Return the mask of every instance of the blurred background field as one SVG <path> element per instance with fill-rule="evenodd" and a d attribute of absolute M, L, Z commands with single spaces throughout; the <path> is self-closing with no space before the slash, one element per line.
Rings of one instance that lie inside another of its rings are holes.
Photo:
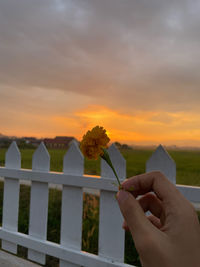
<path fill-rule="evenodd" d="M 200 186 L 200 150 L 193 151 L 187 150 L 169 150 L 168 152 L 173 159 L 176 163 L 177 169 L 177 183 L 180 184 Z M 142 149 L 121 149 L 120 151 L 126 160 L 127 164 L 127 177 L 129 177 L 145 172 L 145 164 L 146 162 L 152 154 L 154 150 Z M 49 149 L 51 160 L 51 171 L 62 172 L 63 160 L 66 150 Z M 95 161 L 93 160 L 85 160 L 85 174 L 100 175 L 100 160 Z M 31 169 L 32 156 L 35 150 L 33 149 L 21 149 L 22 163 L 22 168 Z M 4 166 L 5 162 L 5 157 L 6 149 L 0 149 L 0 166 Z"/>

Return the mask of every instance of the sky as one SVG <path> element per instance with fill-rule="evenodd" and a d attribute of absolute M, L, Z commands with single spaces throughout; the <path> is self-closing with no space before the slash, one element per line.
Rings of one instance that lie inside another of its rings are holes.
<path fill-rule="evenodd" d="M 118 141 L 123 143 L 145 145 L 158 144 L 188 146 L 200 146 L 200 35 L 200 0 L 194 0 L 95 0 L 50 0 L 46 1 L 36 0 L 0 0 L 0 133 L 7 135 L 44 137 L 65 136 L 73 136 L 80 139 L 87 130 L 96 125 L 101 125 L 106 129 L 112 141 Z"/>

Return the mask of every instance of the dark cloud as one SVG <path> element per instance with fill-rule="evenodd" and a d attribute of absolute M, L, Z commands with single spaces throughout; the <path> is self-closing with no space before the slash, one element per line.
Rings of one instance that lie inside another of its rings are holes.
<path fill-rule="evenodd" d="M 141 109 L 163 109 L 180 110 L 198 107 L 198 101 L 200 97 L 200 77 L 199 73 L 200 65 L 200 52 L 199 48 L 200 42 L 200 5 L 198 0 L 177 0 L 173 1 L 151 0 L 143 0 L 139 1 L 131 0 L 50 0 L 46 1 L 36 0 L 0 0 L 0 82 L 2 86 L 31 90 L 31 88 L 38 87 L 48 90 L 60 90 L 85 95 L 93 96 L 93 100 L 98 104 L 102 103 L 130 111 L 134 108 Z"/>

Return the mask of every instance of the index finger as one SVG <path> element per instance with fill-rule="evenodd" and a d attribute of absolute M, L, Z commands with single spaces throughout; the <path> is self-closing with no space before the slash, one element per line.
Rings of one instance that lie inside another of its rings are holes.
<path fill-rule="evenodd" d="M 154 192 L 161 201 L 165 201 L 175 203 L 180 196 L 181 194 L 178 190 L 161 172 L 157 171 L 147 173 L 143 174 L 127 179 L 122 184 L 123 189 L 127 190 L 128 192 L 131 188 L 132 194 L 133 192 L 134 197 L 145 194 L 149 192 Z"/>

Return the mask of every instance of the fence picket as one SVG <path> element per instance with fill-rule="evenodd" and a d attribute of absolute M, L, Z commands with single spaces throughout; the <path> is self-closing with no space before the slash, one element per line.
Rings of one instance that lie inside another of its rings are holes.
<path fill-rule="evenodd" d="M 62 202 L 61 225 L 61 245 L 64 247 L 70 247 L 77 250 L 81 251 L 82 233 L 82 220 L 83 198 L 83 192 L 81 187 L 63 186 L 62 195 Z M 73 141 L 70 146 L 69 150 L 67 152 L 64 157 L 63 164 L 63 172 L 66 174 L 79 175 L 83 175 L 84 169 L 84 160 L 83 156 L 80 151 L 77 142 Z M 60 267 L 78 267 L 80 266 L 66 261 L 60 260 Z M 76 179 L 76 177 L 73 178 Z"/>
<path fill-rule="evenodd" d="M 3 209 L 3 228 L 7 230 L 16 231 L 14 232 L 18 231 L 18 221 L 19 199 L 19 180 L 6 177 L 4 179 L 4 188 Z M 15 141 L 13 141 L 8 150 L 6 154 L 5 166 L 6 168 L 15 169 L 20 169 L 21 167 L 21 155 L 19 150 Z M 13 243 L 3 240 L 2 241 L 2 247 L 3 249 L 15 254 L 17 253 L 17 245 Z"/>
<path fill-rule="evenodd" d="M 100 204 L 99 227 L 99 255 L 108 258 L 112 260 L 116 260 L 120 262 L 124 262 L 124 231 L 122 228 L 123 219 L 116 200 L 114 192 L 111 192 L 102 190 L 100 193 Z M 126 176 L 126 164 L 125 160 L 120 153 L 114 144 L 108 149 L 111 160 L 116 171 L 120 179 L 123 180 Z M 108 178 L 113 179 L 113 182 L 117 182 L 113 172 L 106 162 L 102 158 L 101 163 L 101 178 Z"/>
<path fill-rule="evenodd" d="M 155 171 L 160 171 L 174 184 L 176 184 L 176 164 L 169 154 L 168 153 L 163 147 L 162 145 L 159 145 L 155 152 L 154 152 L 150 158 L 146 163 L 146 172 Z"/>
<path fill-rule="evenodd" d="M 2 248 L 13 253 L 17 253 L 17 244 L 28 248 L 28 258 L 44 265 L 46 254 L 60 259 L 60 267 L 74 267 L 113 266 L 117 267 L 121 266 L 128 267 L 133 265 L 123 264 L 124 258 L 124 231 L 121 227 L 123 220 L 115 196 L 117 189 L 112 185 L 112 181 L 117 183 L 116 179 L 112 170 L 103 159 L 101 162 L 101 178 L 89 176 L 83 176 L 84 168 L 84 160 L 77 143 L 73 141 L 63 160 L 63 173 L 49 172 L 50 164 L 50 157 L 43 143 L 41 143 L 39 147 L 35 152 L 32 161 L 32 170 L 21 169 L 21 156 L 18 147 L 14 141 L 10 146 L 6 154 L 5 167 L 0 167 L 0 176 L 4 178 L 3 220 L 3 225 L 0 229 L 0 237 L 2 240 Z M 99 237 L 99 256 L 81 251 L 82 231 L 83 187 L 88 187 L 95 188 L 101 191 L 100 198 Z M 61 244 L 56 244 L 46 240 L 47 228 L 48 198 L 48 183 L 58 184 L 63 185 L 62 197 L 61 226 Z M 32 181 L 31 194 L 29 229 L 29 235 L 23 234 L 18 232 L 19 188 L 19 181 L 22 180 Z M 146 163 L 146 171 L 158 170 L 164 173 L 171 182 L 176 183 L 176 164 L 162 146 L 159 146 Z M 108 151 L 116 171 L 121 180 L 126 177 L 126 162 L 117 149 L 113 144 Z M 178 188 L 188 200 L 196 203 L 200 202 L 200 187 L 176 185 Z"/>
<path fill-rule="evenodd" d="M 48 183 L 41 182 L 37 182 L 33 181 L 31 185 L 31 192 L 30 207 L 29 230 L 29 234 L 30 236 L 38 238 L 42 240 L 46 240 L 47 230 L 47 226 L 48 204 Z M 48 152 L 45 146 L 42 142 L 35 152 L 33 156 L 32 163 L 32 170 L 45 172 L 49 172 L 50 166 L 50 157 Z M 46 255 L 37 251 L 29 249 L 28 252 L 28 258 L 33 261 L 37 262 L 41 264 L 45 264 L 46 259 Z"/>

